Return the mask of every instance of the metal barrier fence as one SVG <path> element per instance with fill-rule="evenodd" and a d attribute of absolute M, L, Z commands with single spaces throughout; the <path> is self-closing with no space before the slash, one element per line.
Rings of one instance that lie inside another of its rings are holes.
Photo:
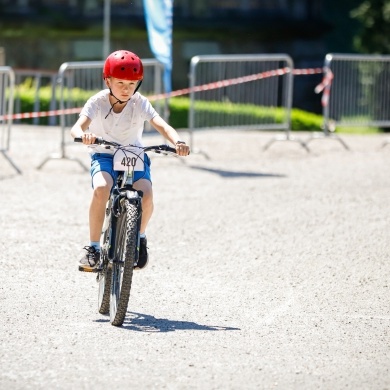
<path fill-rule="evenodd" d="M 0 152 L 18 173 L 22 173 L 20 170 L 8 155 L 10 144 L 10 139 L 11 133 L 14 99 L 15 77 L 13 69 L 7 66 L 0 66 Z"/>
<path fill-rule="evenodd" d="M 336 127 L 390 127 L 390 56 L 374 55 L 336 54 L 327 54 L 325 58 L 324 67 L 332 72 L 333 76 L 328 103 L 323 109 L 324 123 L 324 136 L 334 136 L 333 132 Z"/>
<path fill-rule="evenodd" d="M 78 108 L 82 107 L 90 96 L 106 87 L 102 77 L 104 61 L 93 61 L 89 62 L 69 62 L 63 63 L 59 69 L 57 80 L 57 89 L 56 94 L 59 98 L 60 121 L 61 131 L 61 142 L 59 154 L 52 154 L 45 159 L 38 167 L 38 169 L 42 168 L 50 159 L 66 159 L 76 161 L 85 169 L 87 169 L 80 160 L 66 156 L 66 145 L 70 143 L 65 141 L 70 138 L 66 134 L 68 130 L 77 121 L 78 115 Z M 142 61 L 144 66 L 144 79 L 141 87 L 143 95 L 156 95 L 162 93 L 163 85 L 162 81 L 163 69 L 163 65 L 155 59 L 146 59 Z M 165 107 L 164 102 L 160 101 L 155 106 L 158 111 L 163 111 Z M 73 109 L 75 113 L 67 113 Z"/>
<path fill-rule="evenodd" d="M 303 142 L 290 136 L 293 86 L 293 60 L 286 54 L 265 55 L 205 55 L 193 57 L 190 64 L 190 98 L 189 121 L 190 142 L 193 149 L 193 133 L 195 129 L 217 128 L 280 130 L 285 131 L 284 136 L 273 139 L 266 147 L 276 140 L 292 140 L 300 142 L 302 146 L 306 147 Z M 216 84 L 210 87 L 194 91 L 194 86 Z M 223 81 L 222 87 L 218 84 Z"/>
<path fill-rule="evenodd" d="M 15 77 L 15 90 L 14 111 L 18 113 L 22 113 L 21 96 L 21 90 L 25 87 L 27 89 L 34 88 L 34 100 L 33 111 L 35 112 L 46 111 L 47 108 L 51 111 L 56 109 L 56 103 L 55 93 L 57 76 L 57 72 L 53 71 L 45 70 L 21 69 L 14 69 Z M 51 93 L 50 106 L 46 108 L 41 107 L 40 90 L 44 87 L 50 87 Z M 58 124 L 56 116 L 50 116 L 47 118 L 40 118 L 38 117 L 32 118 L 33 125 L 46 124 L 54 126 Z M 20 123 L 22 119 L 15 119 L 13 123 Z"/>

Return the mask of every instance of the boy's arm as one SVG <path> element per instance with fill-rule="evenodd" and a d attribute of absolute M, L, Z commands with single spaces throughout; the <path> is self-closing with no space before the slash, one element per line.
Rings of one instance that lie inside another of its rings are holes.
<path fill-rule="evenodd" d="M 89 127 L 91 121 L 87 116 L 83 115 L 81 115 L 71 129 L 70 133 L 73 138 L 79 137 L 83 139 L 83 143 L 85 143 L 89 144 L 94 142 L 96 137 L 94 134 L 89 133 L 85 133 L 85 132 Z"/>
<path fill-rule="evenodd" d="M 150 120 L 150 124 L 166 139 L 172 143 L 176 147 L 177 153 L 182 156 L 187 156 L 190 152 L 190 147 L 184 143 L 186 142 L 181 141 L 179 135 L 175 129 L 167 123 L 158 115 Z"/>

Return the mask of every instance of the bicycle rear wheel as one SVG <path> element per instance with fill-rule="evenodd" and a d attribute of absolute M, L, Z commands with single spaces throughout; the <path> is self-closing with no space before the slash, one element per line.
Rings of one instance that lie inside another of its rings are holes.
<path fill-rule="evenodd" d="M 110 308 L 110 321 L 113 326 L 122 326 L 126 315 L 132 282 L 133 271 L 137 250 L 138 226 L 138 208 L 136 204 L 131 203 L 125 197 L 122 201 L 122 212 L 118 219 L 115 241 L 115 254 L 114 261 L 112 265 L 111 293 Z"/>

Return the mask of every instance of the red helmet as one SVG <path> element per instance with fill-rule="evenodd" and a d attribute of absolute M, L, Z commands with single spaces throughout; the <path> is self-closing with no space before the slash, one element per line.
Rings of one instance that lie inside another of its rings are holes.
<path fill-rule="evenodd" d="M 112 77 L 125 80 L 143 80 L 143 65 L 139 57 L 135 54 L 129 51 L 123 50 L 119 50 L 110 54 L 107 58 L 104 65 L 103 74 L 103 78 Z"/>

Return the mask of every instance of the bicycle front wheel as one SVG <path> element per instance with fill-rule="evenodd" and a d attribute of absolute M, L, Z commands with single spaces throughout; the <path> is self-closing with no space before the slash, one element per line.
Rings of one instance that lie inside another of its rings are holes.
<path fill-rule="evenodd" d="M 98 305 L 98 309 L 100 314 L 108 314 L 110 311 L 111 280 L 112 268 L 108 261 L 108 250 L 110 245 L 111 225 L 110 221 L 112 216 L 106 211 L 106 217 L 108 220 L 108 225 L 102 236 L 101 241 L 101 255 L 102 265 L 103 269 L 98 273 L 97 277 L 97 281 L 99 284 Z M 110 207 L 110 203 L 107 207 L 107 209 L 109 212 Z"/>
<path fill-rule="evenodd" d="M 138 208 L 136 204 L 131 203 L 125 197 L 122 201 L 122 212 L 118 219 L 115 241 L 115 255 L 112 267 L 111 292 L 110 309 L 110 321 L 113 326 L 121 326 L 125 318 L 129 300 L 132 281 L 133 271 L 137 250 L 138 228 Z"/>
<path fill-rule="evenodd" d="M 98 299 L 98 310 L 100 314 L 108 314 L 110 307 L 110 299 L 111 287 L 112 271 L 111 264 L 109 264 L 108 259 L 109 238 L 110 226 L 103 234 L 101 250 L 101 254 L 103 262 L 103 269 L 98 273 L 97 280 L 99 284 Z"/>
<path fill-rule="evenodd" d="M 103 270 L 99 276 L 99 281 L 98 279 L 99 284 L 98 303 L 98 310 L 100 314 L 105 314 L 105 315 L 109 313 L 110 301 L 111 280 L 112 276 L 112 270 L 107 267 L 107 268 Z"/>

